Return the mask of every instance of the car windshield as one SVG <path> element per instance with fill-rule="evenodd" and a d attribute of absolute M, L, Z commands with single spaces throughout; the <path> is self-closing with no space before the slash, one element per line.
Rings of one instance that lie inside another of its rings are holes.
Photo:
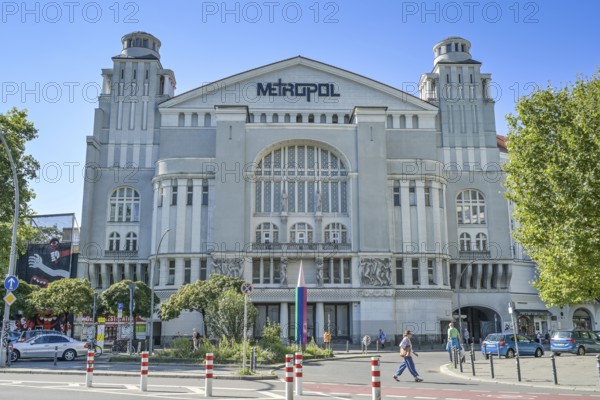
<path fill-rule="evenodd" d="M 571 338 L 571 332 L 569 331 L 558 331 L 553 334 L 553 338 Z"/>

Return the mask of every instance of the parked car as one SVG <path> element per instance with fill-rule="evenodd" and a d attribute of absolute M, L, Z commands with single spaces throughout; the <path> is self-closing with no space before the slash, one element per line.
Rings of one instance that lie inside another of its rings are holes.
<path fill-rule="evenodd" d="M 517 352 L 517 346 L 514 339 L 515 335 L 512 333 L 492 333 L 487 336 L 481 345 L 482 354 L 486 355 L 486 359 L 488 354 L 503 356 L 507 358 L 511 358 L 515 356 Z M 519 356 L 532 355 L 536 357 L 541 357 L 544 353 L 543 346 L 539 343 L 522 334 L 517 334 Z"/>
<path fill-rule="evenodd" d="M 11 345 L 10 361 L 14 362 L 22 358 L 53 358 L 55 353 L 55 348 L 58 348 L 57 353 L 58 357 L 67 361 L 71 361 L 80 356 L 87 355 L 88 343 L 75 340 L 64 335 L 58 334 L 44 334 L 32 338 L 24 342 L 16 342 Z"/>
<path fill-rule="evenodd" d="M 589 352 L 592 353 L 596 353 L 600 352 L 600 337 L 594 332 L 586 330 L 579 330 L 561 330 L 553 332 L 550 340 L 551 350 L 557 356 L 564 352 L 573 353 L 579 355 L 584 355 Z"/>
<path fill-rule="evenodd" d="M 34 337 L 41 335 L 49 334 L 53 334 L 62 335 L 66 337 L 68 337 L 62 333 L 62 332 L 54 330 L 25 330 L 27 331 L 22 331 L 20 332 L 20 336 L 18 340 L 20 342 L 24 342 Z"/>

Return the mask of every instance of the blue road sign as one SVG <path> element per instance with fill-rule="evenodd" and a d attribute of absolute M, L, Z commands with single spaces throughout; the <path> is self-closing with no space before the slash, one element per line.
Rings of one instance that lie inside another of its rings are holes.
<path fill-rule="evenodd" d="M 123 303 L 118 303 L 118 310 L 123 310 Z"/>
<path fill-rule="evenodd" d="M 7 291 L 15 291 L 18 287 L 19 285 L 19 281 L 17 277 L 10 275 L 4 280 L 4 286 Z"/>

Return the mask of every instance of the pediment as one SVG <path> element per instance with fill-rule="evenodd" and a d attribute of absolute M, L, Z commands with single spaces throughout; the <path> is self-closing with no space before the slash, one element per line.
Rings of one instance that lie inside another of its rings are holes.
<path fill-rule="evenodd" d="M 216 105 L 246 105 L 251 109 L 259 110 L 263 109 L 267 110 L 285 109 L 352 110 L 355 106 L 378 107 L 387 107 L 389 111 L 437 111 L 437 107 L 403 91 L 346 70 L 299 56 L 240 73 L 186 92 L 164 102 L 159 106 L 162 112 L 169 110 L 212 109 Z"/>

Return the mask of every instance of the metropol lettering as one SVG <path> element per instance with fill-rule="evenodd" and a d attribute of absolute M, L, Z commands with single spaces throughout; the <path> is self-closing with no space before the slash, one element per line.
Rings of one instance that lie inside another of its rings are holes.
<path fill-rule="evenodd" d="M 279 96 L 302 97 L 306 97 L 307 102 L 311 102 L 311 95 L 322 97 L 340 97 L 340 94 L 335 92 L 335 85 L 332 83 L 283 83 L 281 78 L 277 82 L 261 83 L 257 83 L 257 96 Z"/>

